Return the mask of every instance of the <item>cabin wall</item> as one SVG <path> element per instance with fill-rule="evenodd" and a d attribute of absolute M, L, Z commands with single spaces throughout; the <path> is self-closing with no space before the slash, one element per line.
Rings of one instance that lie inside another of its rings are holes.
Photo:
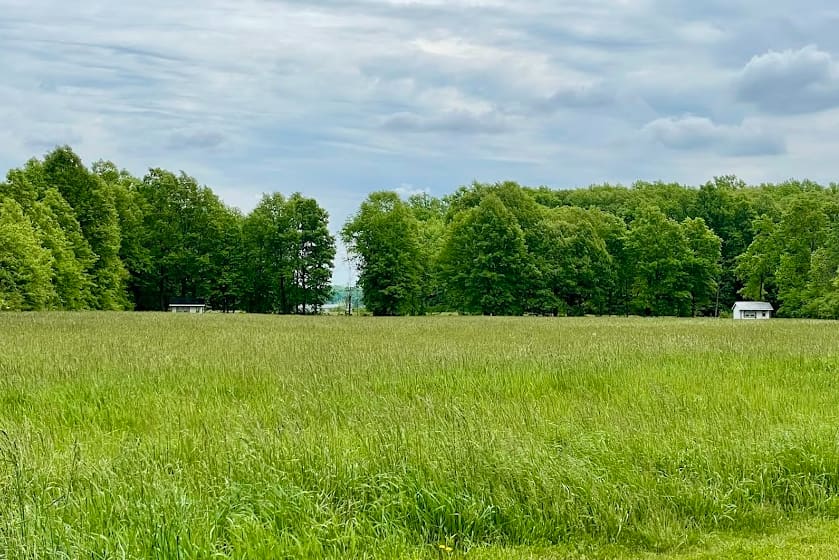
<path fill-rule="evenodd" d="M 181 305 L 177 306 L 170 306 L 170 311 L 174 313 L 204 313 L 204 307 L 200 306 L 186 306 Z"/>
<path fill-rule="evenodd" d="M 772 312 L 768 311 L 737 310 L 733 315 L 734 319 L 739 320 L 763 320 L 770 319 Z"/>

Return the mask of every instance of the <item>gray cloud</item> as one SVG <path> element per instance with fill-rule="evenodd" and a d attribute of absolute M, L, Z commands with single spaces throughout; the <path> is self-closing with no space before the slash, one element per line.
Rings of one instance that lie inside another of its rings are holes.
<path fill-rule="evenodd" d="M 404 112 L 391 115 L 383 119 L 382 128 L 390 131 L 397 132 L 430 133 L 428 132 L 463 134 L 498 134 L 510 131 L 512 127 L 505 119 L 494 112 L 479 114 L 463 111 L 451 111 L 440 115 L 424 116 L 409 112 Z"/>
<path fill-rule="evenodd" d="M 736 125 L 716 124 L 706 117 L 686 116 L 679 118 L 659 118 L 645 125 L 643 132 L 651 139 L 671 149 L 690 151 L 704 151 L 709 150 L 724 156 L 758 156 L 783 154 L 786 148 L 783 139 L 751 123 Z"/>
<path fill-rule="evenodd" d="M 616 93 L 614 89 L 600 82 L 579 84 L 561 87 L 548 97 L 535 103 L 537 107 L 546 110 L 554 110 L 567 108 L 578 109 L 600 108 L 608 105 L 616 101 Z"/>
<path fill-rule="evenodd" d="M 762 55 L 753 57 L 740 74 L 737 85 L 737 92 L 739 99 L 753 104 L 763 111 L 777 113 L 802 113 L 813 112 L 839 106 L 839 64 L 831 54 L 811 45 L 798 50 L 770 51 Z"/>
<path fill-rule="evenodd" d="M 223 145 L 226 139 L 225 135 L 217 131 L 207 130 L 195 130 L 193 131 L 183 131 L 174 133 L 170 136 L 169 147 L 175 149 L 179 148 L 192 149 L 212 149 L 217 148 Z"/>

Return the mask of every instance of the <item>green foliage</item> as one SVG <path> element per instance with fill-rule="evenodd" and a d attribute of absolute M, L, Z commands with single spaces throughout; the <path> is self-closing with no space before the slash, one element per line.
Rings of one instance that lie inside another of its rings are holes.
<path fill-rule="evenodd" d="M 491 193 L 484 196 L 477 206 L 459 213 L 453 222 L 441 254 L 441 272 L 446 277 L 447 293 L 455 309 L 469 313 L 478 313 L 486 315 L 515 315 L 523 313 L 526 290 L 534 269 L 529 260 L 524 234 L 515 216 L 504 204 L 497 194 Z"/>
<path fill-rule="evenodd" d="M 632 222 L 627 239 L 627 251 L 633 272 L 632 299 L 631 306 L 635 312 L 644 315 L 656 315 L 695 316 L 703 312 L 708 313 L 717 290 L 717 279 L 720 273 L 721 241 L 706 225 L 701 218 L 685 219 L 681 224 L 667 217 L 656 208 L 652 207 L 644 210 L 642 214 Z"/>
<path fill-rule="evenodd" d="M 832 222 L 825 232 L 825 243 L 812 253 L 807 289 L 806 287 L 807 301 L 803 308 L 801 315 L 822 318 L 839 318 L 839 216 L 835 212 L 832 217 Z"/>
<path fill-rule="evenodd" d="M 211 190 L 184 173 L 178 175 L 162 169 L 151 169 L 141 181 L 111 162 L 98 161 L 88 170 L 68 146 L 49 152 L 43 162 L 34 159 L 8 173 L 6 183 L 0 183 L 0 196 L 15 200 L 32 226 L 40 246 L 49 255 L 51 295 L 35 307 L 66 310 L 135 308 L 142 310 L 166 310 L 171 299 L 203 300 L 216 310 L 231 311 L 237 308 L 265 312 L 316 312 L 331 294 L 330 277 L 335 251 L 334 240 L 328 229 L 328 217 L 315 201 L 296 194 L 283 202 L 285 253 L 259 246 L 260 238 L 252 233 L 263 212 L 258 208 L 247 224 L 239 211 L 226 207 Z M 255 268 L 258 263 L 284 271 L 284 275 L 265 276 Z M 243 226 L 254 235 L 244 236 Z M 10 269 L 7 277 L 21 272 Z M 24 306 L 17 298 L 14 307 Z"/>
<path fill-rule="evenodd" d="M 340 232 L 355 266 L 368 310 L 375 315 L 416 315 L 438 312 L 553 315 L 621 314 L 718 316 L 740 297 L 771 302 L 783 317 L 839 318 L 839 187 L 805 180 L 749 186 L 734 176 L 720 176 L 697 188 L 663 182 L 636 182 L 630 187 L 603 184 L 581 189 L 525 188 L 514 182 L 474 183 L 441 198 L 421 193 L 403 200 L 394 192 L 373 192 Z M 205 300 L 215 310 L 281 313 L 315 313 L 331 297 L 331 271 L 336 251 L 325 210 L 300 194 L 270 194 L 247 216 L 224 205 L 212 190 L 186 174 L 151 168 L 142 181 L 110 162 L 98 161 L 88 170 L 66 145 L 8 172 L 6 182 L 0 183 L 0 197 L 16 201 L 34 231 L 40 248 L 49 253 L 51 290 L 43 308 L 164 310 L 173 298 Z"/>
<path fill-rule="evenodd" d="M 614 259 L 605 240 L 618 232 L 608 230 L 609 224 L 602 221 L 604 217 L 598 210 L 585 210 L 573 207 L 561 207 L 547 214 L 545 220 L 545 230 L 531 246 L 531 253 L 537 262 L 537 267 L 541 272 L 542 287 L 553 301 L 547 309 L 541 304 L 534 309 L 540 312 L 557 315 L 581 315 L 585 313 L 605 313 L 608 307 L 610 296 L 616 290 L 617 272 Z"/>
<path fill-rule="evenodd" d="M 705 224 L 721 239 L 721 266 L 719 282 L 719 298 L 721 306 L 728 310 L 738 298 L 738 293 L 744 287 L 736 275 L 737 258 L 745 252 L 752 241 L 754 233 L 752 226 L 756 209 L 748 200 L 748 192 L 743 181 L 731 176 L 717 178 L 700 187 L 691 215 L 704 219 Z"/>
<path fill-rule="evenodd" d="M 682 222 L 681 226 L 687 241 L 689 251 L 682 263 L 686 273 L 691 302 L 691 315 L 709 314 L 719 287 L 718 279 L 721 272 L 721 239 L 706 224 L 702 218 L 687 219 Z"/>
<path fill-rule="evenodd" d="M 49 188 L 55 188 L 72 208 L 81 230 L 95 257 L 89 272 L 93 282 L 93 296 L 99 309 L 122 309 L 128 306 L 125 289 L 127 274 L 119 255 L 121 240 L 119 218 L 112 190 L 99 176 L 84 167 L 80 159 L 68 146 L 57 148 L 45 156 L 43 164 L 43 181 Z"/>
<path fill-rule="evenodd" d="M 56 292 L 57 300 L 50 302 L 48 307 L 66 310 L 77 310 L 91 308 L 95 302 L 93 295 L 94 284 L 87 272 L 95 260 L 79 229 L 69 206 L 55 189 L 49 189 L 42 200 L 34 204 L 28 214 L 39 231 L 42 247 L 50 251 L 52 258 L 52 284 Z M 68 225 L 62 227 L 62 220 Z"/>
<path fill-rule="evenodd" d="M 36 231 L 18 203 L 10 198 L 2 198 L 0 202 L 0 310 L 44 310 L 58 297 L 51 282 L 53 261 L 49 250 L 42 247 Z"/>
<path fill-rule="evenodd" d="M 417 221 L 420 256 L 420 261 L 426 264 L 422 268 L 420 280 L 420 314 L 432 311 L 446 311 L 448 307 L 445 297 L 445 279 L 441 272 L 439 258 L 446 238 L 447 226 L 448 203 L 444 200 L 425 194 L 416 194 L 409 197 L 407 204 Z"/>
<path fill-rule="evenodd" d="M 779 263 L 781 246 L 776 230 L 776 225 L 770 217 L 764 214 L 757 218 L 752 225 L 756 235 L 744 254 L 738 255 L 736 273 L 745 283 L 741 291 L 744 296 L 758 301 L 762 300 L 770 293 L 774 293 L 774 275 Z"/>
<path fill-rule="evenodd" d="M 630 188 L 607 185 L 567 191 L 523 188 L 512 182 L 489 184 L 473 183 L 440 200 L 426 195 L 407 201 L 418 223 L 421 280 L 416 288 L 427 309 L 483 313 L 560 315 L 640 313 L 646 315 L 719 315 L 741 296 L 771 302 L 786 316 L 836 317 L 837 251 L 827 247 L 833 217 L 839 215 L 839 188 L 825 188 L 807 181 L 749 187 L 735 177 L 724 175 L 694 190 L 677 184 L 637 182 Z M 514 222 L 520 229 L 526 253 L 521 254 L 517 235 L 498 235 L 477 242 L 476 209 L 492 195 L 504 209 L 484 219 L 497 222 L 498 231 L 509 230 Z M 510 266 L 501 273 L 487 273 L 488 262 L 506 253 Z M 378 225 L 353 221 L 356 236 L 364 231 L 370 236 Z M 387 236 L 381 236 L 376 253 L 388 253 Z M 482 297 L 488 303 L 498 298 L 498 304 L 481 305 Z M 383 289 L 394 289 L 392 283 L 382 282 Z M 502 286 L 500 294 L 489 286 Z"/>
<path fill-rule="evenodd" d="M 132 239 L 140 238 L 145 251 L 133 252 L 132 264 L 140 270 L 135 270 L 136 302 L 138 308 L 165 310 L 172 298 L 181 298 L 214 301 L 226 292 L 224 271 L 229 254 L 224 252 L 229 230 L 238 228 L 238 221 L 209 188 L 199 185 L 195 179 L 183 173 L 179 175 L 160 169 L 152 169 L 136 187 L 135 195 L 138 199 L 133 209 L 128 199 L 127 211 L 143 218 L 142 232 L 132 233 Z"/>
<path fill-rule="evenodd" d="M 783 209 L 772 216 L 765 214 L 754 221 L 755 238 L 742 256 L 737 258 L 736 272 L 745 282 L 742 293 L 750 297 L 764 295 L 779 306 L 779 316 L 839 318 L 839 310 L 836 306 L 834 287 L 839 275 L 839 260 L 836 243 L 836 223 L 839 212 L 839 201 L 835 192 L 822 190 L 809 183 L 787 184 L 769 190 L 775 196 L 781 195 L 779 206 Z"/>
<path fill-rule="evenodd" d="M 331 271 L 335 254 L 335 242 L 328 229 L 328 214 L 313 200 L 296 193 L 286 200 L 280 193 L 265 195 L 257 207 L 244 221 L 242 232 L 244 258 L 241 264 L 239 278 L 242 302 L 245 309 L 252 312 L 299 313 L 317 312 L 318 308 L 328 302 L 331 295 Z"/>
<path fill-rule="evenodd" d="M 319 307 L 328 301 L 331 293 L 331 284 L 332 268 L 335 255 L 335 238 L 329 233 L 327 212 L 319 206 L 314 199 L 306 198 L 295 192 L 288 201 L 292 230 L 294 234 L 294 250 L 292 254 L 292 263 L 294 272 L 293 299 L 295 310 L 304 314 L 311 308 L 316 312 Z"/>
<path fill-rule="evenodd" d="M 292 275 L 291 265 L 293 246 L 291 221 L 286 209 L 286 200 L 279 192 L 271 195 L 265 195 L 251 214 L 245 218 L 242 227 L 243 257 L 240 272 L 239 286 L 241 291 L 240 297 L 244 309 L 251 312 L 267 312 L 290 313 L 292 308 L 289 293 Z"/>
<path fill-rule="evenodd" d="M 644 213 L 646 208 L 656 207 L 667 217 L 676 221 L 681 221 L 690 216 L 691 208 L 695 205 L 697 190 L 685 188 L 681 185 L 674 183 L 667 183 L 659 182 L 651 183 L 640 181 L 633 184 L 632 209 L 627 212 L 626 217 L 631 221 Z"/>
<path fill-rule="evenodd" d="M 44 174 L 43 164 L 36 160 L 31 160 L 21 169 L 11 170 L 8 174 L 8 182 L 0 185 L 0 192 L 16 200 L 36 231 L 40 245 L 50 253 L 52 296 L 44 306 L 50 308 L 72 310 L 96 307 L 95 287 L 91 274 L 97 259 L 85 238 L 73 209 L 55 188 L 48 184 Z"/>
<path fill-rule="evenodd" d="M 687 239 L 679 223 L 667 217 L 655 207 L 645 209 L 641 215 L 632 222 L 627 240 L 627 248 L 633 271 L 632 301 L 631 306 L 634 312 L 643 315 L 663 315 L 686 316 L 690 314 L 690 297 L 688 272 L 684 266 L 691 254 Z"/>
<path fill-rule="evenodd" d="M 424 309 L 424 297 L 423 280 L 425 273 L 420 242 L 419 223 L 411 209 L 393 192 L 382 191 L 373 193 L 362 204 L 358 213 L 349 220 L 342 230 L 341 236 L 349 251 L 357 260 L 359 271 L 358 285 L 363 290 L 365 308 L 375 315 L 410 315 L 421 314 Z"/>
<path fill-rule="evenodd" d="M 779 265 L 776 271 L 775 278 L 778 289 L 778 299 L 781 303 L 779 314 L 794 316 L 801 316 L 808 299 L 807 286 L 813 256 L 824 243 L 828 224 L 828 209 L 820 192 L 802 192 L 791 197 L 778 226 L 777 234 L 782 242 L 782 248 Z"/>
<path fill-rule="evenodd" d="M 140 193 L 142 182 L 125 171 L 121 171 L 111 162 L 100 161 L 93 164 L 92 169 L 110 188 L 114 198 L 115 207 L 119 218 L 121 239 L 119 255 L 129 275 L 127 286 L 131 302 L 135 306 L 138 299 L 142 302 L 143 296 L 143 280 L 153 269 L 144 209 L 148 209 Z"/>

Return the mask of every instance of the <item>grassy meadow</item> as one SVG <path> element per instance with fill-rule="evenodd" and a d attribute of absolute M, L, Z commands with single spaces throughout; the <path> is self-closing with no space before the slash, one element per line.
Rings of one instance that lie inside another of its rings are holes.
<path fill-rule="evenodd" d="M 831 322 L 579 318 L 375 318 L 89 313 L 0 314 L 0 558 L 636 558 L 833 558 L 839 555 L 839 467 L 839 324 Z"/>

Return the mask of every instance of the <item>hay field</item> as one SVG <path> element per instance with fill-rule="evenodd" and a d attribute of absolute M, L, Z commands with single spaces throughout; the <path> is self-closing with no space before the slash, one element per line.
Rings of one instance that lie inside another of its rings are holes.
<path fill-rule="evenodd" d="M 374 318 L 92 313 L 0 314 L 0 558 L 635 558 L 755 557 L 830 558 L 839 553 L 839 456 L 839 324 L 831 322 L 581 318 Z"/>

